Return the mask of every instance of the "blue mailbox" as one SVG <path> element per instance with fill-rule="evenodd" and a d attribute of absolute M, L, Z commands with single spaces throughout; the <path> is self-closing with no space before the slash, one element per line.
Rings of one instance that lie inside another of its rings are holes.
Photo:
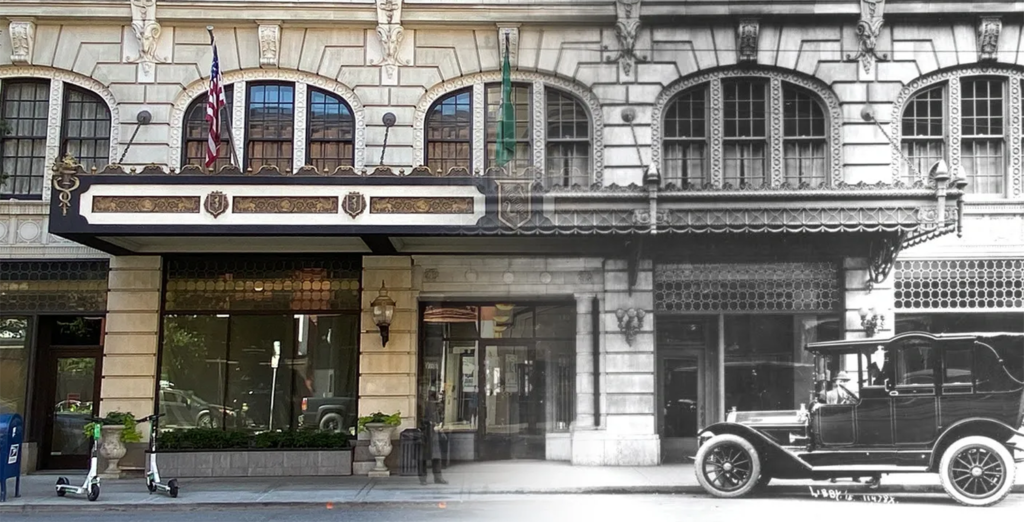
<path fill-rule="evenodd" d="M 0 464 L 0 502 L 6 501 L 7 491 L 7 481 L 12 478 L 16 479 L 15 486 L 15 497 L 20 496 L 21 459 L 24 437 L 24 425 L 22 417 L 18 414 L 2 414 L 0 418 L 0 456 L 3 460 Z"/>

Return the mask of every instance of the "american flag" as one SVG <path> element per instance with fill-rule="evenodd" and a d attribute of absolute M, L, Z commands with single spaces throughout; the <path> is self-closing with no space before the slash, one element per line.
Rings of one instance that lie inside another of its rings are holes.
<path fill-rule="evenodd" d="M 214 165 L 219 155 L 221 121 L 220 117 L 222 109 L 226 104 L 216 44 L 212 43 L 213 54 L 210 83 L 207 102 L 206 120 L 209 124 L 207 153 L 206 158 L 206 167 L 209 168 Z"/>

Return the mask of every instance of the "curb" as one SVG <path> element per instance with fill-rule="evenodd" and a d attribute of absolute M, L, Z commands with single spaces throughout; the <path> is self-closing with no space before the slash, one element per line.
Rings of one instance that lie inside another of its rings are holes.
<path fill-rule="evenodd" d="M 464 503 L 473 502 L 475 497 L 506 496 L 606 495 L 706 495 L 701 486 L 668 486 L 662 487 L 636 486 L 632 487 L 605 487 L 567 488 L 539 491 L 502 491 L 452 492 L 447 497 L 440 491 L 437 498 L 429 499 L 418 498 L 406 500 L 360 500 L 332 502 L 333 507 L 327 508 L 328 501 L 232 502 L 211 502 L 191 503 L 186 496 L 179 502 L 139 503 L 135 504 L 95 503 L 83 500 L 58 503 L 8 505 L 0 504 L 0 513 L 97 512 L 128 512 L 139 511 L 182 512 L 205 510 L 238 510 L 302 508 L 343 509 L 352 507 L 381 506 L 434 508 L 440 503 Z M 919 485 L 890 485 L 875 490 L 864 487 L 846 487 L 842 484 L 818 483 L 805 485 L 787 485 L 769 486 L 769 494 L 749 498 L 777 498 L 781 495 L 791 495 L 793 500 L 811 497 L 809 487 L 840 490 L 852 494 L 945 494 L 941 486 Z M 1011 494 L 1024 494 L 1024 485 L 1014 485 Z"/>

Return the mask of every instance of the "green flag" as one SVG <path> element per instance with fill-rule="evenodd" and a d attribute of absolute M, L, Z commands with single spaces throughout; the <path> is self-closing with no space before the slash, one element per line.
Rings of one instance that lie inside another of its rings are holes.
<path fill-rule="evenodd" d="M 499 167 L 503 167 L 515 157 L 516 142 L 515 135 L 515 108 L 512 102 L 511 68 L 509 54 L 509 36 L 505 34 L 506 44 L 502 68 L 502 94 L 497 131 L 496 156 L 496 163 Z"/>

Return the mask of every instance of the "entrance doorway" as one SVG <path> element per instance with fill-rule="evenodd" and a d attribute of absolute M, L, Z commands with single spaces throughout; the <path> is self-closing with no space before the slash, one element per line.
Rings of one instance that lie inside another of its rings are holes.
<path fill-rule="evenodd" d="M 484 369 L 486 396 L 486 419 L 483 425 L 482 456 L 483 460 L 514 459 L 545 459 L 545 433 L 546 357 L 538 357 L 537 347 L 531 345 L 484 345 L 485 365 Z"/>
<path fill-rule="evenodd" d="M 41 318 L 38 374 L 36 389 L 37 402 L 34 409 L 38 418 L 44 419 L 39 428 L 40 454 L 39 469 L 81 469 L 87 467 L 92 441 L 83 432 L 88 417 L 99 414 L 99 409 L 104 321 L 101 317 L 60 316 Z"/>
<path fill-rule="evenodd" d="M 706 354 L 713 353 L 718 342 L 717 316 L 693 316 L 676 318 L 659 323 L 657 352 L 658 356 L 658 403 L 660 407 L 658 418 L 662 447 L 662 460 L 666 463 L 689 462 L 688 458 L 696 455 L 698 431 L 708 424 L 708 405 L 705 380 L 707 375 Z"/>

